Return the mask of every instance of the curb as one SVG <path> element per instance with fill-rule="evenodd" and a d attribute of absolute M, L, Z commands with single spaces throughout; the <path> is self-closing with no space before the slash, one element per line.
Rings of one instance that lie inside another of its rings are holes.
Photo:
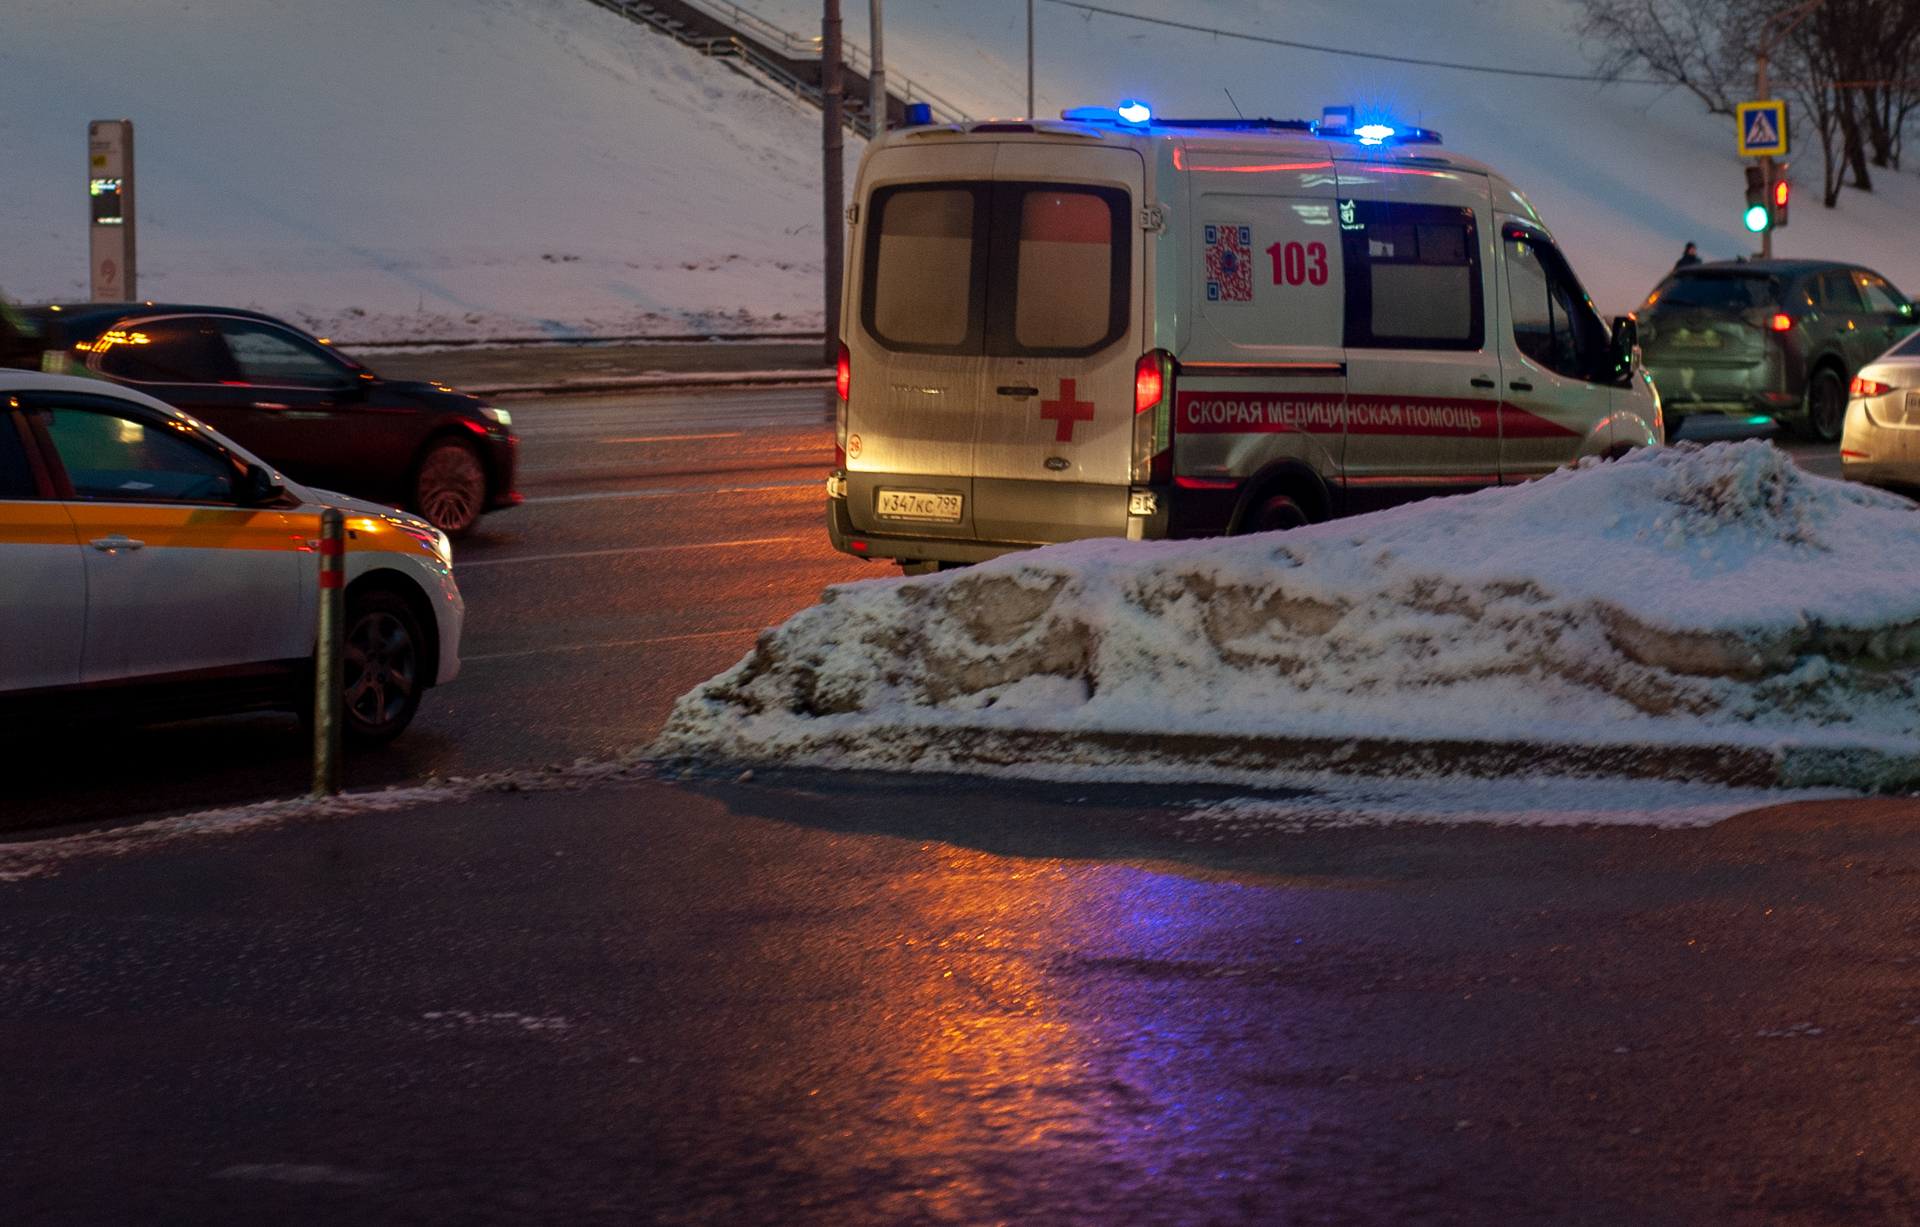
<path fill-rule="evenodd" d="M 1412 779 L 1451 775 L 1490 779 L 1543 775 L 1689 782 L 1765 788 L 1839 787 L 1874 792 L 1902 791 L 1920 784 L 1920 750 L 1862 743 L 1582 744 L 1477 740 L 1062 731 L 998 730 L 949 726 L 929 740 L 927 728 L 866 729 L 822 737 L 775 761 L 744 746 L 705 748 L 661 741 L 646 752 L 663 766 L 814 767 L 862 770 L 979 774 L 1039 767 L 1096 769 L 1115 778 L 1131 769 L 1138 781 L 1175 779 L 1241 784 L 1275 773 L 1326 773 L 1341 776 Z"/>
<path fill-rule="evenodd" d="M 629 391 L 788 386 L 803 387 L 830 387 L 836 378 L 833 372 L 814 369 L 749 372 L 717 372 L 578 379 L 536 384 L 461 384 L 462 391 L 485 396 L 533 396 L 608 393 Z"/>

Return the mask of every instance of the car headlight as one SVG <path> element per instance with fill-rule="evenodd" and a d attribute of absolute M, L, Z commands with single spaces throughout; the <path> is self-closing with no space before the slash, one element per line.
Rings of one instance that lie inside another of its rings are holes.
<path fill-rule="evenodd" d="M 480 408 L 479 413 L 504 427 L 510 427 L 512 423 L 511 413 L 507 410 L 495 407 L 488 406 Z"/>

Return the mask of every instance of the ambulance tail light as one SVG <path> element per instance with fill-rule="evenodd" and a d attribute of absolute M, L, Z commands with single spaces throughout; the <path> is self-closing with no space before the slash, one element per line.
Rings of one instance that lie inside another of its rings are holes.
<path fill-rule="evenodd" d="M 1136 365 L 1135 394 L 1136 414 L 1148 412 L 1155 408 L 1162 399 L 1165 380 L 1158 352 L 1151 352 L 1142 356 Z"/>
<path fill-rule="evenodd" d="M 834 415 L 835 423 L 835 468 L 844 471 L 847 462 L 846 449 L 849 430 L 848 417 L 849 413 L 850 369 L 850 356 L 848 347 L 842 342 L 838 348 L 836 362 Z"/>
<path fill-rule="evenodd" d="M 836 363 L 836 394 L 843 402 L 849 398 L 850 382 L 850 354 L 847 346 L 842 342 L 838 348 Z"/>
<path fill-rule="evenodd" d="M 1131 481 L 1136 484 L 1163 484 L 1171 478 L 1171 431 L 1175 390 L 1175 371 L 1171 355 L 1162 349 L 1143 354 L 1136 365 L 1135 386 L 1136 417 L 1134 422 Z"/>
<path fill-rule="evenodd" d="M 1777 313 L 1772 316 L 1770 323 L 1771 330 L 1775 332 L 1783 332 L 1790 331 L 1795 325 L 1795 320 L 1793 316 L 1783 313 Z"/>

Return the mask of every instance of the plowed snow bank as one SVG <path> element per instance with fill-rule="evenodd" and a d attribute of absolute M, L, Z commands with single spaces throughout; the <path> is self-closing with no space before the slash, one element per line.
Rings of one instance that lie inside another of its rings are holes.
<path fill-rule="evenodd" d="M 1526 485 L 1437 500 L 1280 534 L 1194 542 L 1085 541 L 1027 552 L 938 576 L 870 581 L 828 588 L 820 604 L 767 631 L 741 663 L 681 698 L 653 754 L 664 757 L 945 769 L 954 739 L 990 731 L 1115 732 L 1606 743 L 1767 745 L 1787 740 L 1896 744 L 1919 730 L 1920 514 L 1895 495 L 1808 475 L 1771 444 L 1756 442 L 1639 451 L 1615 463 L 1589 462 Z"/>

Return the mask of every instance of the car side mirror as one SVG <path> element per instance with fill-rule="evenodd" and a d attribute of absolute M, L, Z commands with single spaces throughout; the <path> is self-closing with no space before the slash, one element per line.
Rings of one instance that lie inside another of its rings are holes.
<path fill-rule="evenodd" d="M 285 493 L 285 489 L 270 470 L 257 464 L 248 464 L 236 482 L 234 489 L 235 501 L 242 506 L 252 506 L 274 501 Z"/>
<path fill-rule="evenodd" d="M 1624 357 L 1629 356 L 1638 345 L 1637 322 L 1632 316 L 1623 315 L 1613 318 L 1611 329 L 1613 344 L 1617 352 Z"/>

